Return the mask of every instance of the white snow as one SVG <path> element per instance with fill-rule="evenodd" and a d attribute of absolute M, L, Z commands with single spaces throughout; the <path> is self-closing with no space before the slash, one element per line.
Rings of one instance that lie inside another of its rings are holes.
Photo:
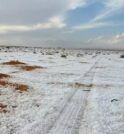
<path fill-rule="evenodd" d="M 13 83 L 19 83 L 28 85 L 29 87 L 28 91 L 21 93 L 17 91 L 13 88 L 8 86 L 9 87 L 0 86 L 0 104 L 8 105 L 6 109 L 9 112 L 0 112 L 0 134 L 124 134 L 124 89 L 123 91 L 124 83 L 124 59 L 121 59 L 120 56 L 123 52 L 113 51 L 73 50 L 53 49 L 29 48 L 23 48 L 13 47 L 9 48 L 1 47 L 0 50 L 0 73 L 8 74 L 12 77 L 8 79 Z M 31 71 L 24 71 L 17 67 L 1 64 L 4 62 L 10 61 L 11 60 L 17 60 L 26 63 L 30 65 L 35 65 L 44 67 L 44 69 L 38 69 Z M 66 54 L 68 58 L 62 58 L 60 54 Z"/>

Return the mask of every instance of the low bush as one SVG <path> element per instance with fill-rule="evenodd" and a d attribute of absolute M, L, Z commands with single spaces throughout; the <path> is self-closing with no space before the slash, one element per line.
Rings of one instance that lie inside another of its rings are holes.
<path fill-rule="evenodd" d="M 60 56 L 63 58 L 67 58 L 67 55 L 63 54 Z"/>
<path fill-rule="evenodd" d="M 119 56 L 121 57 L 119 58 L 124 58 L 124 54 L 123 54 Z"/>

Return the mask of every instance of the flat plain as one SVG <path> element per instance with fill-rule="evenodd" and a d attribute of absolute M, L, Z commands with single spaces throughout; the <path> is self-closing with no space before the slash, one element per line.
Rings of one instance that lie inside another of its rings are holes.
<path fill-rule="evenodd" d="M 124 59 L 119 56 L 124 52 L 116 51 L 91 50 L 51 49 L 35 48 L 5 47 L 1 47 L 0 50 L 0 134 L 124 134 Z"/>

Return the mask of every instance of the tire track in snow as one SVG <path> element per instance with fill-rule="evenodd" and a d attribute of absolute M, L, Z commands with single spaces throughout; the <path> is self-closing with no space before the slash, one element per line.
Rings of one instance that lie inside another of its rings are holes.
<path fill-rule="evenodd" d="M 62 109 L 58 117 L 52 127 L 49 129 L 48 134 L 76 134 L 80 133 L 77 131 L 79 131 L 80 123 L 82 119 L 81 119 L 84 113 L 85 108 L 87 104 L 87 102 L 88 92 L 86 92 L 82 90 L 75 90 L 75 92 L 73 92 L 71 96 L 67 102 Z M 93 65 L 84 75 L 85 76 L 80 77 L 80 80 L 82 80 L 82 84 L 85 80 L 89 79 L 88 80 L 90 79 L 90 83 L 91 85 L 95 74 L 96 66 L 98 63 L 98 59 Z M 92 73 L 91 77 L 89 74 L 91 74 Z M 89 89 L 91 88 L 86 88 Z"/>

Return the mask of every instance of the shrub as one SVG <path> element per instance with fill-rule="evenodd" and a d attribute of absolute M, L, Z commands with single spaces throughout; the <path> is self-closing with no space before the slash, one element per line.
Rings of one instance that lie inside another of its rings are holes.
<path fill-rule="evenodd" d="M 78 52 L 77 57 L 83 57 L 84 55 L 79 53 Z"/>
<path fill-rule="evenodd" d="M 67 58 L 67 55 L 63 54 L 60 56 L 63 58 Z"/>
<path fill-rule="evenodd" d="M 119 58 L 124 58 L 124 54 L 123 54 L 119 56 L 121 57 Z"/>

